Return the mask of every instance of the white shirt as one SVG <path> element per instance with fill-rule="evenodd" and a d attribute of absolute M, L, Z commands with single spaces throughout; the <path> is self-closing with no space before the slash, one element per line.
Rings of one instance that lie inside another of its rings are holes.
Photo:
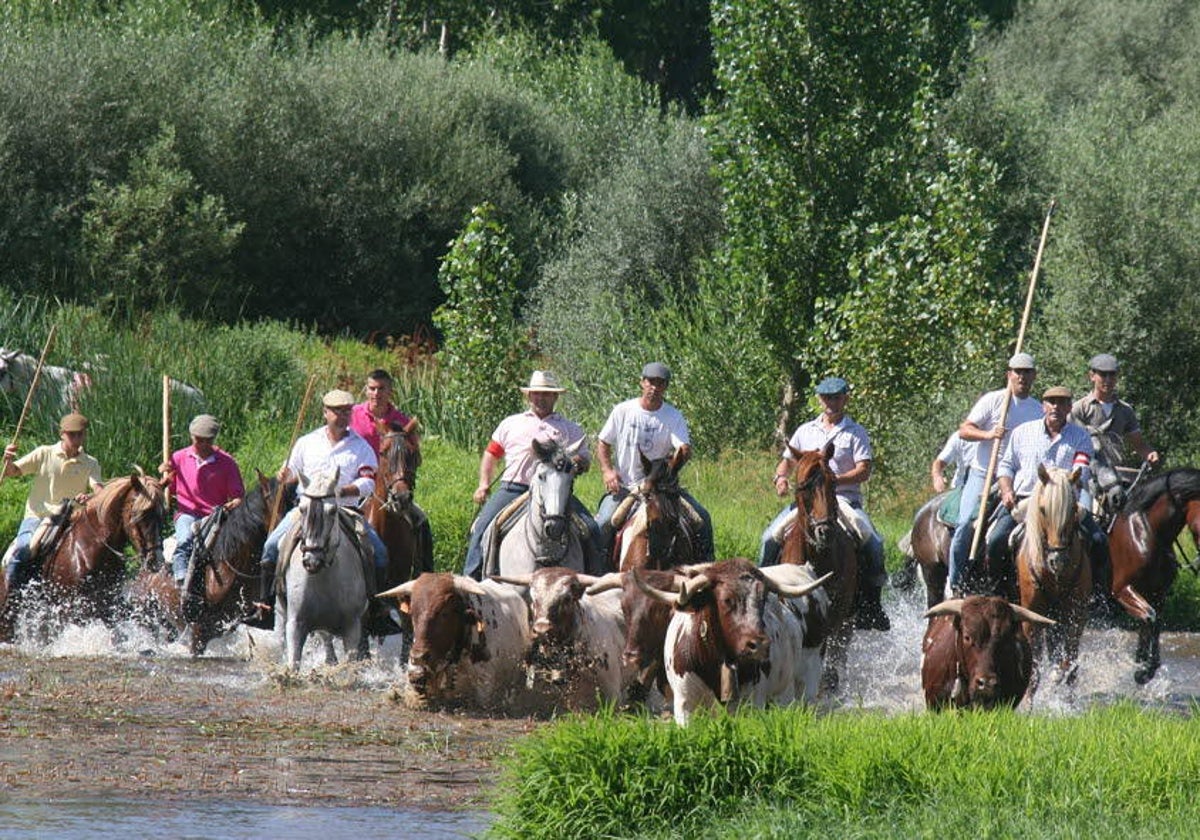
<path fill-rule="evenodd" d="M 954 467 L 955 471 L 950 487 L 955 488 L 965 484 L 967 470 L 973 465 L 976 443 L 963 440 L 956 432 L 952 432 L 935 459 L 946 465 Z"/>
<path fill-rule="evenodd" d="M 832 428 L 826 428 L 820 417 L 799 426 L 789 440 L 789 446 L 799 451 L 814 450 L 823 450 L 831 440 L 835 448 L 829 465 L 835 475 L 841 475 L 852 470 L 859 461 L 872 461 L 872 452 L 868 434 L 863 426 L 844 414 L 840 421 Z M 862 502 L 861 484 L 838 484 L 835 493 L 858 507 Z M 782 452 L 782 458 L 792 459 L 790 448 Z"/>
<path fill-rule="evenodd" d="M 666 402 L 656 411 L 648 411 L 641 406 L 640 398 L 634 398 L 615 405 L 599 434 L 598 439 L 612 447 L 614 455 L 613 465 L 622 484 L 629 485 L 646 477 L 640 460 L 643 454 L 648 461 L 665 458 L 680 446 L 690 443 L 688 426 L 681 413 L 673 406 Z"/>
<path fill-rule="evenodd" d="M 351 429 L 346 435 L 335 443 L 329 440 L 326 427 L 322 426 L 298 439 L 288 459 L 287 466 L 295 477 L 304 476 L 305 480 L 310 480 L 317 473 L 328 472 L 332 467 L 338 470 L 338 487 L 353 483 L 358 489 L 359 497 L 338 497 L 338 505 L 356 506 L 375 490 L 375 472 L 378 465 L 377 456 L 367 441 Z"/>
<path fill-rule="evenodd" d="M 1030 397 L 1016 399 L 1006 388 L 986 393 L 979 398 L 966 418 L 982 431 L 989 431 L 998 425 L 1005 398 L 1010 397 L 1009 408 L 1005 426 L 1010 432 L 1021 424 L 1042 418 L 1044 413 L 1040 400 Z M 972 469 L 978 469 L 981 475 L 986 473 L 991 456 L 993 440 L 975 441 L 975 450 L 974 463 L 970 464 Z M 1000 454 L 1004 453 L 1010 434 L 1006 434 Z"/>

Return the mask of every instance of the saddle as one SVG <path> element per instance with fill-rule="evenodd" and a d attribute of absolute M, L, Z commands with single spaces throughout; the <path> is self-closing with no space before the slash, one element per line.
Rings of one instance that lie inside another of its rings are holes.
<path fill-rule="evenodd" d="M 957 525 L 963 488 L 961 485 L 951 489 L 936 512 L 937 522 L 954 529 Z"/>
<path fill-rule="evenodd" d="M 37 558 L 50 555 L 58 545 L 69 528 L 75 505 L 74 501 L 70 499 L 64 499 L 60 504 L 59 511 L 42 519 L 32 535 L 29 548 L 31 558 Z"/>
<path fill-rule="evenodd" d="M 526 490 L 501 510 L 487 527 L 481 539 L 481 545 L 483 552 L 483 576 L 487 576 L 499 573 L 499 552 L 503 540 L 517 525 L 528 508 L 531 493 Z M 570 520 L 581 546 L 586 546 L 591 537 L 588 526 L 575 511 L 571 511 Z"/>
<path fill-rule="evenodd" d="M 338 506 L 337 511 L 337 523 L 344 537 L 352 539 L 363 563 L 364 573 L 369 569 L 374 576 L 374 558 L 373 547 L 365 535 L 365 521 L 359 512 L 346 506 Z M 275 579 L 275 588 L 277 593 L 283 590 L 287 570 L 298 541 L 302 524 L 298 518 L 280 541 L 280 558 Z M 368 583 L 374 578 L 368 577 Z"/>

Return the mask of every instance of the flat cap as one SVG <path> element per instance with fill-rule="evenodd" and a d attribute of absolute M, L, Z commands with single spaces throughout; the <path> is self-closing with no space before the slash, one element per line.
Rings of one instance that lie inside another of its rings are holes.
<path fill-rule="evenodd" d="M 1036 369 L 1036 365 L 1033 356 L 1023 352 L 1015 354 L 1009 359 L 1008 366 L 1009 370 Z"/>
<path fill-rule="evenodd" d="M 335 389 L 327 392 L 323 397 L 322 403 L 324 407 L 335 408 L 354 406 L 354 396 L 345 390 Z"/>
<path fill-rule="evenodd" d="M 202 414 L 197 416 L 189 423 L 189 434 L 196 437 L 208 439 L 215 438 L 220 431 L 221 426 L 218 420 L 213 416 L 209 414 Z"/>
<path fill-rule="evenodd" d="M 820 381 L 816 387 L 816 394 L 821 395 L 835 395 L 848 393 L 849 385 L 845 379 L 838 377 L 826 377 Z"/>
<path fill-rule="evenodd" d="M 60 432 L 81 432 L 87 429 L 89 422 L 85 416 L 79 413 L 69 413 L 61 418 L 60 423 Z"/>
<path fill-rule="evenodd" d="M 1105 353 L 1094 355 L 1089 362 L 1089 368 L 1094 371 L 1099 372 L 1117 372 L 1119 368 L 1117 360 L 1113 355 Z"/>
<path fill-rule="evenodd" d="M 1060 399 L 1064 399 L 1068 400 L 1072 399 L 1072 393 L 1070 389 L 1064 386 L 1054 386 L 1046 389 L 1043 393 L 1042 398 L 1045 401 Z"/>
<path fill-rule="evenodd" d="M 641 378 L 646 379 L 662 379 L 668 381 L 671 379 L 671 371 L 665 364 L 658 362 L 652 362 L 645 365 L 641 373 Z"/>

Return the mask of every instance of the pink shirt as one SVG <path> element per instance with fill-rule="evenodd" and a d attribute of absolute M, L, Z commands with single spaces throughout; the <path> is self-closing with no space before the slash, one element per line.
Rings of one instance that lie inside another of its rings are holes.
<path fill-rule="evenodd" d="M 583 428 L 555 411 L 543 418 L 539 418 L 531 409 L 523 413 L 511 415 L 503 420 L 493 433 L 487 451 L 506 460 L 506 467 L 501 480 L 528 485 L 539 462 L 531 447 L 535 438 L 545 442 L 557 442 L 560 446 L 567 447 L 579 441 L 583 441 L 577 453 L 584 459 L 590 458 Z"/>
<path fill-rule="evenodd" d="M 208 459 L 200 460 L 193 447 L 189 446 L 172 454 L 171 463 L 173 468 L 172 491 L 177 501 L 177 511 L 199 517 L 206 516 L 216 507 L 236 498 L 241 498 L 246 494 L 238 466 L 232 457 L 222 450 L 214 447 L 214 452 Z"/>
<path fill-rule="evenodd" d="M 371 413 L 366 402 L 353 405 L 351 413 L 350 427 L 369 443 L 372 449 L 378 454 L 380 449 L 381 441 L 375 423 L 375 418 Z M 410 421 L 410 417 L 389 403 L 385 414 L 382 420 L 389 425 L 406 426 Z"/>

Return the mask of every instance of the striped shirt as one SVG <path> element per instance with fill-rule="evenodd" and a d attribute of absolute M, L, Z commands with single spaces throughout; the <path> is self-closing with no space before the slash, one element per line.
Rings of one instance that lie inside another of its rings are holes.
<path fill-rule="evenodd" d="M 1051 436 L 1047 429 L 1043 418 L 1020 425 L 1010 434 L 1010 441 L 1001 458 L 996 475 L 1013 479 L 1013 493 L 1018 497 L 1026 497 L 1032 494 L 1038 481 L 1038 466 L 1043 465 L 1069 469 L 1081 467 L 1081 487 L 1087 488 L 1089 467 L 1093 449 L 1090 437 L 1080 426 L 1067 422 L 1057 436 Z M 1081 493 L 1081 502 L 1088 504 L 1086 490 Z"/>

